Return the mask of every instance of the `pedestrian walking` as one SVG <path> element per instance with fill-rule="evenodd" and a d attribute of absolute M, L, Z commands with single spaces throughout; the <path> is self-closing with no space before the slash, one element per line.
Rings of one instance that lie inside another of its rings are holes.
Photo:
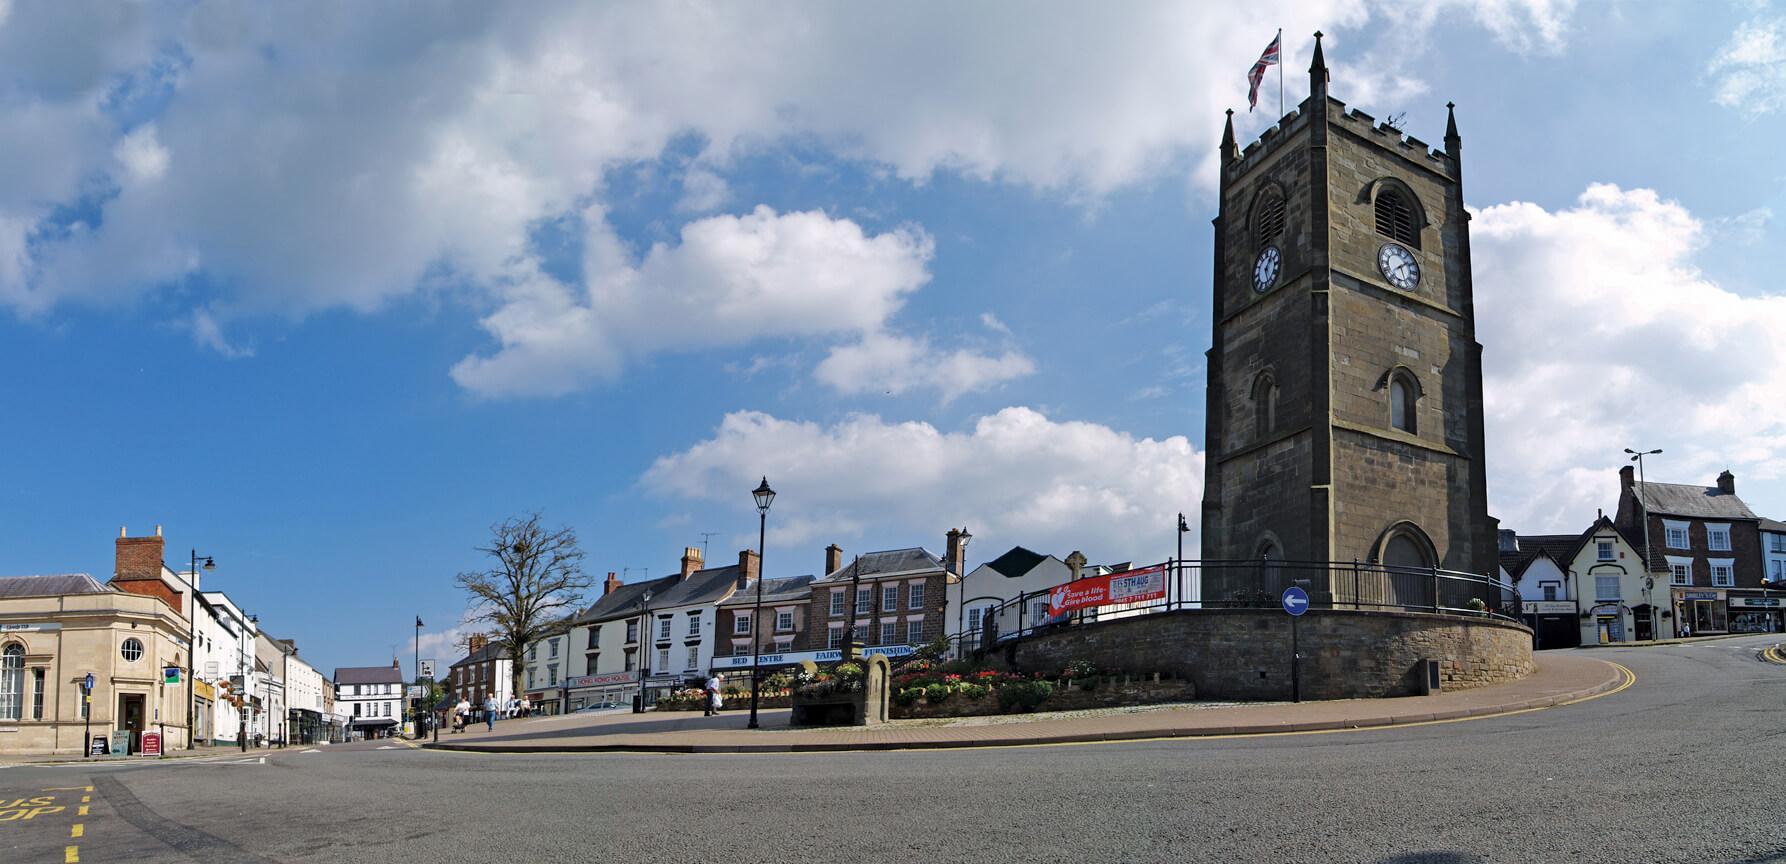
<path fill-rule="evenodd" d="M 488 731 L 493 731 L 497 712 L 499 709 L 499 702 L 492 696 L 488 696 L 485 701 L 484 705 L 485 717 Z"/>
<path fill-rule="evenodd" d="M 454 708 L 455 722 L 455 733 L 462 733 L 470 721 L 471 707 L 468 698 L 463 697 Z"/>
<path fill-rule="evenodd" d="M 722 699 L 720 691 L 720 680 L 716 674 L 710 673 L 705 682 L 704 688 L 705 694 L 704 716 L 713 716 L 719 713 L 722 706 Z"/>

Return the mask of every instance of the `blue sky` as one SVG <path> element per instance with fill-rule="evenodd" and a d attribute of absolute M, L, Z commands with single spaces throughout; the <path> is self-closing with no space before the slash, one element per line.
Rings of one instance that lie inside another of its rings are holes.
<path fill-rule="evenodd" d="M 448 660 L 465 603 L 451 585 L 492 522 L 536 508 L 581 535 L 590 573 L 664 574 L 705 531 L 722 563 L 756 539 L 749 489 L 766 473 L 781 494 L 770 517 L 769 572 L 813 573 L 831 541 L 851 552 L 920 544 L 938 550 L 947 527 L 968 525 L 976 558 L 1019 545 L 1110 561 L 1169 555 L 1173 514 L 1199 502 L 1214 149 L 1225 107 L 1250 141 L 1276 111 L 1275 73 L 1255 114 L 1245 114 L 1245 71 L 1278 26 L 1285 28 L 1288 100 L 1303 96 L 1312 30 L 1325 30 L 1334 96 L 1438 143 L 1447 100 L 1459 103 L 1489 401 L 1491 510 L 1524 533 L 1577 530 L 1615 501 L 1619 449 L 1664 446 L 1651 478 L 1704 483 L 1729 466 L 1751 506 L 1786 515 L 1779 456 L 1786 450 L 1786 299 L 1771 276 L 1785 267 L 1786 164 L 1775 151 L 1786 121 L 1786 10 L 1771 4 L 1490 3 L 1386 4 L 1332 1 L 1221 9 L 1143 3 L 1038 16 L 1007 6 L 588 6 L 467 4 L 448 17 L 397 4 L 311 7 L 298 22 L 262 5 L 0 5 L 0 111 L 16 134 L 0 145 L 0 398 L 11 431 L 0 498 L 5 573 L 111 571 L 111 537 L 165 526 L 172 560 L 194 546 L 219 562 L 208 577 L 324 669 L 409 657 L 412 614 L 429 622 L 424 653 Z"/>

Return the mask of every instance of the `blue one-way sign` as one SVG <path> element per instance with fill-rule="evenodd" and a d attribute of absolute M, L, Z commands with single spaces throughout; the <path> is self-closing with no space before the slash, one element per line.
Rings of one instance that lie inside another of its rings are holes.
<path fill-rule="evenodd" d="M 1286 612 L 1293 616 L 1301 616 L 1309 609 L 1309 597 L 1301 587 L 1291 586 L 1284 591 L 1281 600 L 1282 606 Z"/>

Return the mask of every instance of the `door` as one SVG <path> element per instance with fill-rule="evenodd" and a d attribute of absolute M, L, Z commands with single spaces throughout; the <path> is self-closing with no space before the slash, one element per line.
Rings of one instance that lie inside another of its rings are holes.
<path fill-rule="evenodd" d="M 121 728 L 131 733 L 130 754 L 140 753 L 141 740 L 140 736 L 144 730 L 145 698 L 142 694 L 119 694 L 119 716 L 121 720 Z"/>
<path fill-rule="evenodd" d="M 1652 609 L 1648 607 L 1643 607 L 1636 610 L 1634 624 L 1636 641 L 1648 641 L 1652 639 Z"/>

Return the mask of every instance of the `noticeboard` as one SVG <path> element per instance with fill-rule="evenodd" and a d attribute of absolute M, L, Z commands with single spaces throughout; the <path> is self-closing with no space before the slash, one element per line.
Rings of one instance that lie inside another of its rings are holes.
<path fill-rule="evenodd" d="M 88 754 L 94 756 L 100 756 L 109 755 L 108 740 L 106 736 L 102 735 L 97 735 L 90 738 Z"/>
<path fill-rule="evenodd" d="M 158 757 L 162 755 L 162 739 L 160 733 L 150 731 L 142 733 L 141 740 L 141 751 L 139 755 L 150 757 Z"/>
<path fill-rule="evenodd" d="M 130 751 L 130 745 L 133 734 L 128 730 L 115 730 L 110 733 L 110 750 L 113 755 L 128 755 Z"/>

